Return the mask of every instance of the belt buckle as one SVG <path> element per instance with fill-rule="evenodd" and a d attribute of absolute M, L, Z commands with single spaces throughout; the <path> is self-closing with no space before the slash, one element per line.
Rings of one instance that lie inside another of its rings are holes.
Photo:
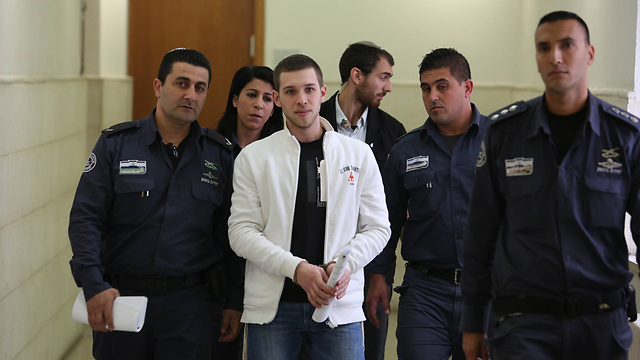
<path fill-rule="evenodd" d="M 166 278 L 164 277 L 154 277 L 153 279 L 152 277 L 153 292 L 156 293 L 164 293 L 167 291 L 166 286 Z"/>
<path fill-rule="evenodd" d="M 462 274 L 462 269 L 455 269 L 454 272 L 454 282 L 456 285 L 460 285 L 460 282 Z"/>

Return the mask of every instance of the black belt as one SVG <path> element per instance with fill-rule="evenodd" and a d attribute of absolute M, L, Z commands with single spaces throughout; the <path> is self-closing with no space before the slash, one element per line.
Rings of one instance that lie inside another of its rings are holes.
<path fill-rule="evenodd" d="M 626 302 L 626 294 L 624 290 L 618 290 L 613 292 L 595 295 L 590 297 L 564 298 L 556 298 L 524 295 L 513 297 L 497 297 L 493 302 L 493 310 L 500 316 L 509 316 L 529 313 L 544 314 L 552 315 L 559 318 L 567 318 L 598 313 L 607 311 L 611 311 L 625 306 Z"/>
<path fill-rule="evenodd" d="M 194 285 L 205 284 L 205 276 L 203 272 L 200 272 L 195 274 L 183 276 L 174 276 L 141 278 L 129 277 L 121 275 L 117 275 L 113 276 L 116 288 L 125 290 L 158 293 L 164 293 L 168 291 L 179 289 Z"/>
<path fill-rule="evenodd" d="M 409 267 L 418 271 L 419 271 L 428 276 L 431 276 L 452 282 L 459 286 L 462 274 L 462 269 L 448 269 L 432 267 L 419 262 L 414 261 L 407 263 Z"/>

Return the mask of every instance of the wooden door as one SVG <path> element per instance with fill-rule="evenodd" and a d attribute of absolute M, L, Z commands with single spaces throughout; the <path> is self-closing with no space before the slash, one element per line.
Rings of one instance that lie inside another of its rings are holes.
<path fill-rule="evenodd" d="M 138 119 L 148 116 L 155 106 L 157 101 L 152 88 L 161 60 L 167 51 L 179 47 L 192 48 L 200 51 L 209 59 L 212 69 L 212 78 L 206 102 L 198 120 L 202 126 L 215 127 L 224 110 L 232 77 L 236 70 L 243 66 L 256 64 L 261 65 L 263 60 L 264 0 L 193 0 L 187 1 L 165 0 L 129 0 L 129 75 L 133 77 L 133 118 Z M 254 57 L 250 52 L 252 34 L 255 35 Z"/>

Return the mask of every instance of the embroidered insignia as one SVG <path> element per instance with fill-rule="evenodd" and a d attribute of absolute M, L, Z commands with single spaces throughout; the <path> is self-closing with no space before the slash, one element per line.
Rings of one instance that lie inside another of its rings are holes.
<path fill-rule="evenodd" d="M 146 173 L 147 169 L 146 165 L 146 161 L 132 160 L 123 160 L 125 161 L 120 161 L 119 166 L 119 175 L 142 175 Z"/>
<path fill-rule="evenodd" d="M 484 141 L 481 142 L 481 147 L 477 162 L 477 167 L 482 167 L 486 162 L 486 147 Z"/>
<path fill-rule="evenodd" d="M 217 171 L 217 164 L 209 161 L 205 159 L 204 162 L 204 166 L 215 171 L 216 169 Z"/>
<path fill-rule="evenodd" d="M 208 173 L 203 173 L 203 177 L 204 176 L 210 179 L 217 180 L 218 178 L 210 172 Z"/>
<path fill-rule="evenodd" d="M 97 158 L 95 154 L 93 153 L 91 153 L 84 168 L 83 173 L 85 173 L 89 172 L 94 169 L 97 163 Z"/>
<path fill-rule="evenodd" d="M 521 157 L 519 158 L 509 159 L 505 159 L 505 168 L 507 177 L 516 176 L 520 176 L 531 175 L 533 171 L 533 158 L 525 158 Z"/>
<path fill-rule="evenodd" d="M 425 156 L 419 156 L 411 158 L 406 160 L 406 172 L 407 172 L 423 168 L 427 168 L 429 165 L 429 156 L 427 155 Z"/>
<path fill-rule="evenodd" d="M 599 162 L 598 165 L 597 172 L 603 172 L 610 173 L 619 174 L 623 171 L 619 168 L 623 165 L 620 163 L 613 160 L 621 155 L 617 152 L 619 148 L 608 149 L 602 149 L 602 157 L 606 159 L 604 162 Z"/>

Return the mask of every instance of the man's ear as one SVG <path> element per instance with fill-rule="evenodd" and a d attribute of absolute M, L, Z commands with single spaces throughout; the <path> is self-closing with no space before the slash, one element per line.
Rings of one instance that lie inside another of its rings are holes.
<path fill-rule="evenodd" d="M 278 107 L 282 107 L 279 97 L 278 91 L 274 90 L 273 89 L 272 94 L 274 102 Z"/>
<path fill-rule="evenodd" d="M 358 85 L 362 82 L 364 74 L 363 74 L 361 70 L 355 67 L 354 67 L 351 69 L 350 76 L 353 82 L 357 85 Z"/>
<path fill-rule="evenodd" d="M 156 78 L 153 83 L 154 92 L 156 97 L 159 98 L 160 98 L 161 92 L 161 88 L 163 85 L 161 81 L 157 78 Z"/>
<path fill-rule="evenodd" d="M 465 89 L 465 97 L 469 99 L 473 90 L 473 82 L 470 78 L 463 83 L 463 85 Z"/>
<path fill-rule="evenodd" d="M 320 88 L 321 96 L 321 102 L 324 102 L 327 93 L 327 89 L 326 85 L 324 85 Z"/>

